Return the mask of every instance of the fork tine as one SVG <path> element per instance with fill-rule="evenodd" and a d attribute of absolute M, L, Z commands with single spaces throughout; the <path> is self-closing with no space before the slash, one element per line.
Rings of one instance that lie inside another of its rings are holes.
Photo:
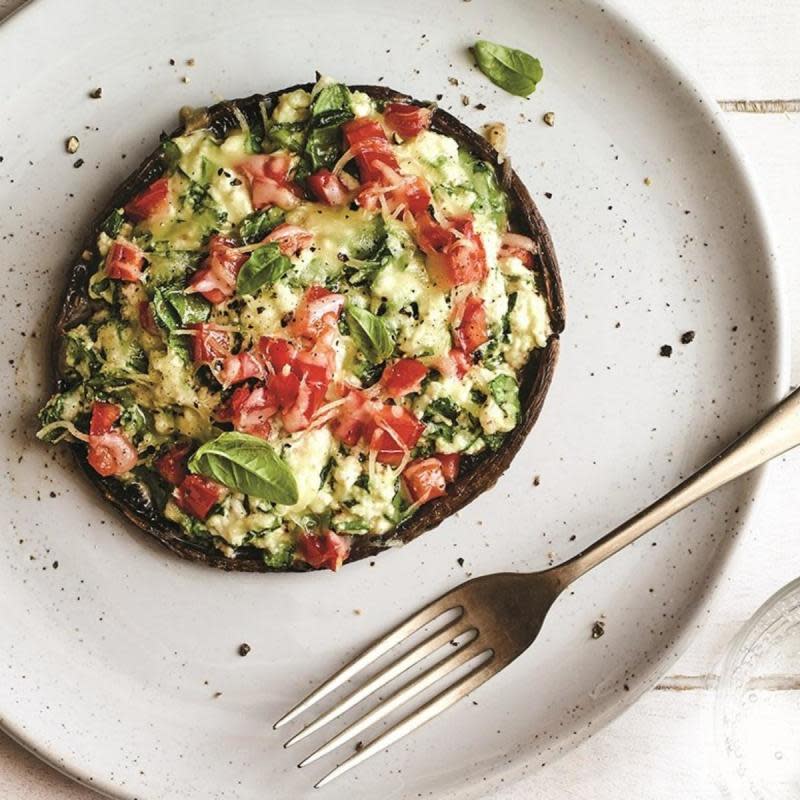
<path fill-rule="evenodd" d="M 278 729 L 294 719 L 323 698 L 349 680 L 360 671 L 420 628 L 442 614 L 454 608 L 460 608 L 459 618 L 463 613 L 463 608 L 456 604 L 449 606 L 443 602 L 447 596 L 437 599 L 407 619 L 364 651 L 296 705 L 273 725 L 273 729 Z"/>
<path fill-rule="evenodd" d="M 456 702 L 484 683 L 506 664 L 494 664 L 494 651 L 488 650 L 490 657 L 477 666 L 448 688 L 433 698 L 421 707 L 372 741 L 326 775 L 314 787 L 320 788 L 346 772 L 376 753 L 388 747 L 447 709 Z"/>
<path fill-rule="evenodd" d="M 297 765 L 303 767 L 326 755 L 399 707 L 460 666 L 466 663 L 488 649 L 479 643 L 477 636 L 467 644 L 459 648 L 391 695 L 377 706 L 321 746 Z"/>
<path fill-rule="evenodd" d="M 470 624 L 464 621 L 463 614 L 440 630 L 434 633 L 402 657 L 382 670 L 363 686 L 352 693 L 324 714 L 308 725 L 285 743 L 284 747 L 287 748 L 301 741 L 344 713 L 383 686 L 440 648 L 449 641 L 457 638 L 470 630 Z"/>

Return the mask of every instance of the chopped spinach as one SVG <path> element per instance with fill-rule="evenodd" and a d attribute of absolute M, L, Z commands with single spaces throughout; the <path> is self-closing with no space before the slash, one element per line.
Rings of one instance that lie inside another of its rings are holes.
<path fill-rule="evenodd" d="M 114 209 L 106 218 L 102 223 L 101 228 L 104 233 L 113 239 L 117 237 L 124 222 L 124 212 L 120 209 Z"/>
<path fill-rule="evenodd" d="M 256 211 L 244 218 L 239 225 L 239 235 L 245 244 L 251 244 L 262 240 L 276 227 L 284 221 L 286 213 L 276 206 L 272 206 L 266 209 Z"/>
<path fill-rule="evenodd" d="M 433 420 L 437 415 L 451 422 L 456 422 L 461 409 L 449 398 L 445 397 L 440 397 L 431 401 L 425 411 L 425 416 Z"/>
<path fill-rule="evenodd" d="M 303 151 L 305 145 L 306 131 L 306 124 L 302 122 L 295 123 L 272 123 L 267 130 L 266 138 L 271 150 L 285 149 L 295 153 L 299 153 Z"/>
<path fill-rule="evenodd" d="M 284 569 L 292 564 L 294 560 L 294 546 L 290 543 L 284 543 L 277 549 L 273 551 L 267 550 L 263 550 L 263 559 L 266 566 L 276 569 Z"/>
<path fill-rule="evenodd" d="M 494 378 L 489 384 L 489 388 L 494 399 L 497 404 L 507 416 L 517 419 L 520 411 L 520 406 L 518 385 L 515 379 L 509 375 L 501 374 Z"/>

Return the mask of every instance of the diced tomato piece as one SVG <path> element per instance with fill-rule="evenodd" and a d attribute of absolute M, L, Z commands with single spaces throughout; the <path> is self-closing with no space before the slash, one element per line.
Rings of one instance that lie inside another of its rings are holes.
<path fill-rule="evenodd" d="M 305 429 L 309 424 L 324 400 L 326 388 L 318 384 L 312 384 L 303 380 L 299 382 L 297 396 L 293 404 L 283 412 L 282 418 L 285 429 L 289 432 L 294 432 Z"/>
<path fill-rule="evenodd" d="M 448 354 L 454 368 L 456 377 L 461 378 L 466 374 L 473 365 L 466 353 L 462 350 L 453 347 Z"/>
<path fill-rule="evenodd" d="M 447 353 L 440 354 L 435 360 L 430 361 L 431 366 L 435 367 L 444 377 L 449 378 L 455 377 L 460 379 L 466 374 L 473 365 L 471 360 L 463 350 L 453 348 Z"/>
<path fill-rule="evenodd" d="M 89 433 L 92 435 L 100 435 L 109 432 L 114 424 L 121 416 L 121 408 L 116 404 L 98 401 L 94 401 L 92 406 Z"/>
<path fill-rule="evenodd" d="M 336 419 L 331 424 L 331 429 L 334 436 L 349 447 L 353 447 L 357 444 L 364 434 L 373 410 L 372 405 L 363 391 L 349 387 L 345 389 L 346 395 L 346 402 L 341 405 Z"/>
<path fill-rule="evenodd" d="M 464 351 L 467 355 L 471 355 L 474 351 L 488 340 L 487 322 L 485 308 L 483 299 L 470 295 L 466 301 L 461 321 L 455 333 L 455 340 L 458 348 Z"/>
<path fill-rule="evenodd" d="M 155 461 L 155 466 L 160 475 L 168 482 L 176 486 L 181 484 L 188 474 L 187 467 L 187 461 L 191 446 L 189 443 L 181 443 L 172 447 Z"/>
<path fill-rule="evenodd" d="M 214 505 L 221 501 L 228 492 L 227 488 L 204 476 L 193 474 L 188 474 L 174 492 L 175 502 L 182 510 L 200 520 L 205 520 Z"/>
<path fill-rule="evenodd" d="M 533 256 L 537 252 L 538 248 L 536 242 L 529 237 L 519 234 L 510 232 L 503 235 L 498 253 L 499 258 L 517 257 L 527 268 L 533 268 L 534 262 Z"/>
<path fill-rule="evenodd" d="M 129 242 L 122 240 L 116 240 L 110 245 L 105 261 L 105 270 L 108 277 L 129 282 L 139 281 L 142 276 L 142 269 L 144 265 L 144 253 L 140 248 Z"/>
<path fill-rule="evenodd" d="M 262 336 L 259 340 L 257 348 L 267 366 L 272 368 L 275 373 L 279 373 L 287 365 L 292 365 L 297 355 L 297 348 L 288 340 L 283 338 Z"/>
<path fill-rule="evenodd" d="M 299 226 L 285 223 L 278 226 L 264 239 L 262 243 L 267 243 L 274 242 L 278 244 L 279 248 L 284 255 L 289 256 L 295 255 L 312 245 L 314 240 L 313 233 Z"/>
<path fill-rule="evenodd" d="M 245 351 L 234 355 L 230 355 L 226 356 L 217 377 L 224 386 L 228 386 L 245 381 L 251 378 L 260 378 L 263 374 L 263 368 L 259 360 L 249 351 Z"/>
<path fill-rule="evenodd" d="M 459 285 L 482 281 L 488 274 L 486 256 L 482 241 L 476 232 L 470 217 L 463 217 L 450 220 L 451 228 L 460 234 L 442 249 L 429 253 L 427 264 L 430 275 L 439 286 L 449 289 Z M 420 242 L 420 248 L 425 249 Z"/>
<path fill-rule="evenodd" d="M 431 195 L 423 179 L 416 176 L 404 176 L 388 192 L 386 187 L 382 181 L 372 181 L 363 185 L 358 194 L 356 199 L 359 206 L 368 211 L 378 211 L 381 207 L 381 196 L 385 199 L 386 205 L 390 212 L 395 212 L 400 206 L 404 206 L 414 215 L 421 214 L 426 211 L 431 202 Z"/>
<path fill-rule="evenodd" d="M 247 398 L 249 397 L 251 390 L 248 386 L 239 386 L 233 392 L 226 402 L 216 408 L 214 416 L 217 421 L 228 422 L 232 421 Z"/>
<path fill-rule="evenodd" d="M 338 570 L 344 561 L 348 558 L 350 552 L 351 536 L 342 536 L 330 531 L 326 531 L 319 535 L 312 533 L 301 533 L 298 539 L 296 554 L 299 558 L 317 569 L 326 567 L 334 571 Z"/>
<path fill-rule="evenodd" d="M 375 412 L 365 427 L 365 437 L 370 449 L 377 452 L 377 458 L 379 462 L 396 466 L 401 463 L 403 456 L 415 446 L 425 428 L 424 424 L 410 411 L 401 406 L 383 405 L 381 409 Z"/>
<path fill-rule="evenodd" d="M 430 126 L 431 119 L 433 112 L 431 108 L 423 107 L 408 103 L 388 103 L 384 109 L 384 118 L 388 126 L 402 137 L 407 138 L 413 137 Z"/>
<path fill-rule="evenodd" d="M 277 373 L 269 378 L 268 383 L 269 388 L 273 393 L 280 408 L 284 411 L 292 407 L 297 399 L 300 388 L 300 380 L 298 376 L 284 368 L 281 372 Z"/>
<path fill-rule="evenodd" d="M 123 474 L 129 471 L 136 465 L 138 458 L 137 450 L 126 435 L 118 430 L 111 430 L 98 435 L 89 434 L 87 460 L 97 473 L 104 477 Z"/>
<path fill-rule="evenodd" d="M 384 369 L 381 379 L 381 383 L 386 394 L 396 399 L 412 392 L 418 392 L 428 371 L 427 367 L 416 359 L 402 358 Z"/>
<path fill-rule="evenodd" d="M 160 335 L 160 330 L 153 315 L 150 302 L 146 301 L 140 301 L 138 308 L 138 315 L 140 324 L 143 330 L 152 335 L 156 336 Z"/>
<path fill-rule="evenodd" d="M 318 357 L 311 351 L 301 351 L 293 368 L 294 373 L 301 379 L 310 384 L 324 387 L 326 390 L 332 376 L 332 370 L 329 369 L 329 364 L 327 360 L 324 356 Z"/>
<path fill-rule="evenodd" d="M 453 454 L 437 454 L 434 456 L 440 463 L 446 483 L 452 483 L 458 477 L 460 466 L 461 455 L 458 452 Z"/>
<path fill-rule="evenodd" d="M 404 179 L 402 186 L 391 193 L 391 202 L 395 207 L 403 203 L 414 216 L 426 211 L 431 202 L 432 198 L 429 190 L 423 179 L 417 176 L 409 176 Z"/>
<path fill-rule="evenodd" d="M 341 313 L 345 300 L 344 295 L 332 293 L 320 285 L 312 285 L 307 288 L 304 296 L 295 312 L 294 320 L 291 325 L 292 335 L 313 339 L 321 334 L 326 325 L 336 321 Z"/>
<path fill-rule="evenodd" d="M 276 206 L 284 210 L 289 210 L 298 206 L 301 200 L 297 189 L 280 183 L 271 178 L 258 178 L 253 181 L 251 186 L 252 202 L 255 209 L 261 209 L 271 206 Z"/>
<path fill-rule="evenodd" d="M 244 392 L 237 401 L 232 398 L 235 409 L 232 416 L 232 420 L 235 430 L 263 438 L 267 438 L 271 430 L 269 419 L 278 411 L 277 402 L 273 394 L 261 385 L 251 391 L 244 387 L 239 387 L 234 394 Z"/>
<path fill-rule="evenodd" d="M 352 146 L 366 140 L 379 139 L 386 139 L 385 131 L 378 120 L 370 117 L 358 117 L 342 125 L 342 131 L 348 146 Z"/>
<path fill-rule="evenodd" d="M 378 164 L 383 164 L 396 171 L 399 166 L 393 150 L 380 123 L 373 119 L 362 117 L 345 123 L 342 128 L 347 144 L 354 153 L 362 182 L 377 181 L 381 180 L 384 175 Z"/>
<path fill-rule="evenodd" d="M 210 302 L 216 305 L 223 302 L 235 293 L 236 280 L 239 271 L 250 255 L 240 252 L 232 240 L 215 234 L 209 242 L 209 254 L 203 263 L 203 267 L 194 274 L 189 282 L 190 289 L 195 292 L 199 292 Z"/>
<path fill-rule="evenodd" d="M 402 478 L 404 486 L 409 497 L 413 503 L 424 504 L 435 498 L 446 495 L 446 481 L 441 462 L 435 456 L 411 462 L 403 471 Z"/>
<path fill-rule="evenodd" d="M 238 169 L 246 175 L 250 183 L 253 206 L 258 209 L 274 205 L 286 210 L 296 207 L 303 197 L 303 191 L 297 184 L 290 181 L 288 176 L 293 162 L 292 157 L 286 153 L 277 153 L 268 155 L 253 155 L 238 165 Z"/>
<path fill-rule="evenodd" d="M 443 252 L 448 245 L 455 241 L 455 236 L 451 230 L 445 227 L 435 220 L 430 213 L 424 213 L 415 218 L 417 229 L 416 237 L 418 246 L 428 255 Z"/>
<path fill-rule="evenodd" d="M 195 323 L 187 326 L 197 331 L 192 337 L 192 355 L 195 363 L 209 363 L 217 359 L 223 358 L 230 353 L 231 341 L 229 332 L 212 323 Z"/>
<path fill-rule="evenodd" d="M 347 188 L 337 176 L 327 169 L 321 169 L 308 177 L 307 184 L 312 194 L 319 202 L 331 206 L 337 206 L 346 204 L 349 200 L 349 193 Z"/>
<path fill-rule="evenodd" d="M 162 177 L 154 182 L 124 206 L 125 214 L 135 222 L 149 218 L 165 211 L 169 204 L 169 183 L 167 177 Z"/>
<path fill-rule="evenodd" d="M 286 183 L 293 164 L 293 159 L 291 155 L 283 150 L 272 154 L 262 155 L 252 155 L 237 165 L 237 169 L 242 172 L 251 180 L 264 177 L 268 177 L 281 183 Z"/>

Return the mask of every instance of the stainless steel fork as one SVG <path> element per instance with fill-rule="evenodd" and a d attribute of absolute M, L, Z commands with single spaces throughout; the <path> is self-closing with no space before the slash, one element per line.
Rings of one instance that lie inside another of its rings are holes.
<path fill-rule="evenodd" d="M 458 701 L 516 659 L 535 639 L 552 604 L 564 588 L 598 564 L 689 505 L 723 485 L 800 443 L 800 388 L 727 449 L 663 497 L 571 559 L 549 569 L 534 573 L 498 573 L 470 580 L 437 599 L 384 636 L 319 687 L 274 724 L 276 729 L 291 722 L 396 646 L 445 614 L 448 618 L 444 624 L 344 698 L 286 742 L 286 748 L 306 738 L 456 639 L 461 640 L 459 647 L 448 647 L 445 655 L 309 755 L 298 766 L 310 764 L 356 736 L 439 681 L 459 671 L 459 675 L 436 696 L 351 755 L 315 785 L 322 786 L 402 738 Z"/>

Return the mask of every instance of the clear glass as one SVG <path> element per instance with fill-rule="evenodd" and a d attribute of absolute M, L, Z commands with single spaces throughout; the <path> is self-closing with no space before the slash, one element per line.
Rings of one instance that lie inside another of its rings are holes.
<path fill-rule="evenodd" d="M 723 770 L 726 797 L 732 800 L 798 800 L 800 796 L 800 579 L 781 589 L 758 610 L 735 639 L 723 666 L 715 707 L 715 738 Z"/>

